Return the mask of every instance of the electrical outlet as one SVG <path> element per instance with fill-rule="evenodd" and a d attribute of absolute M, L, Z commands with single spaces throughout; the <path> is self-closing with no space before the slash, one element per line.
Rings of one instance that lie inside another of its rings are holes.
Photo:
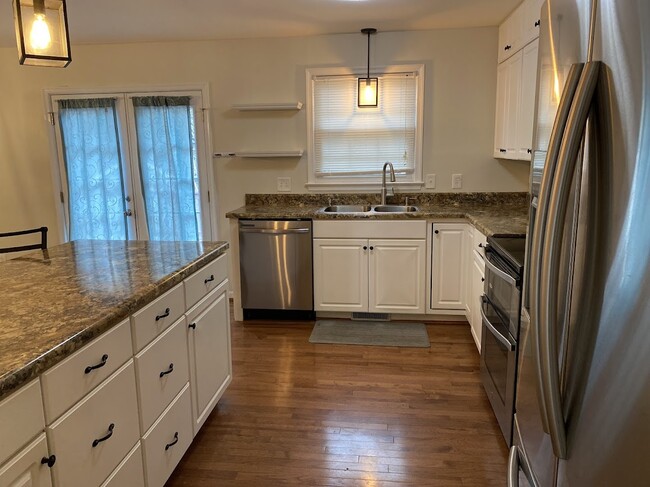
<path fill-rule="evenodd" d="M 463 178 L 462 174 L 452 174 L 452 189 L 461 189 L 462 187 L 462 182 Z"/>
<path fill-rule="evenodd" d="M 434 174 L 427 174 L 425 180 L 425 188 L 428 189 L 434 189 L 436 185 L 436 175 Z"/>
<path fill-rule="evenodd" d="M 291 190 L 291 177 L 278 177 L 277 180 L 277 191 L 280 192 L 290 192 Z"/>

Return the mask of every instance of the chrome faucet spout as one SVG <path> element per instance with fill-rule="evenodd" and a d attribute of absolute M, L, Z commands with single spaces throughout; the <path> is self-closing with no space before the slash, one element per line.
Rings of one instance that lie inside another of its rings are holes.
<path fill-rule="evenodd" d="M 381 205 L 386 205 L 386 196 L 387 192 L 386 185 L 386 168 L 388 167 L 390 170 L 390 178 L 391 182 L 395 182 L 396 180 L 393 164 L 390 162 L 386 162 L 383 167 L 382 172 L 382 176 L 381 199 Z"/>

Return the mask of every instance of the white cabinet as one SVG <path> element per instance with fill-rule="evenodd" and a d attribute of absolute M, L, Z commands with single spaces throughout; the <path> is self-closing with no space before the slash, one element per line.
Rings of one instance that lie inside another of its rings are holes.
<path fill-rule="evenodd" d="M 203 424 L 232 379 L 230 321 L 228 293 L 228 281 L 226 280 L 217 288 L 209 294 L 187 313 L 190 372 L 192 415 L 194 425 L 193 430 L 195 435 Z"/>
<path fill-rule="evenodd" d="M 479 257 L 475 257 L 472 261 L 472 270 L 471 275 L 472 285 L 472 310 L 470 322 L 472 335 L 480 354 L 481 346 L 481 340 L 482 322 L 479 301 L 484 292 L 484 270 Z"/>
<path fill-rule="evenodd" d="M 388 240 L 368 240 L 369 260 L 369 266 L 368 275 L 369 289 L 368 296 L 369 302 L 368 311 L 375 312 L 424 313 L 425 309 L 424 301 L 425 267 L 425 240 L 409 240 L 392 239 Z"/>
<path fill-rule="evenodd" d="M 535 112 L 535 96 L 537 83 L 539 22 L 541 7 L 544 0 L 526 0 L 504 21 L 499 30 L 499 53 L 498 60 L 494 149 L 493 156 L 498 159 L 505 159 L 531 161 L 533 131 Z"/>
<path fill-rule="evenodd" d="M 522 9 L 522 25 L 523 45 L 525 45 L 539 37 L 541 18 L 541 8 L 545 0 L 525 0 L 520 9 Z"/>
<path fill-rule="evenodd" d="M 315 311 L 340 311 L 359 312 L 368 310 L 368 240 L 347 238 L 343 239 L 328 239 L 313 239 L 314 301 Z"/>
<path fill-rule="evenodd" d="M 465 264 L 464 244 L 466 224 L 462 223 L 434 223 L 432 235 L 431 286 L 431 309 L 444 309 L 465 310 L 465 277 L 463 271 Z"/>
<path fill-rule="evenodd" d="M 499 46 L 498 61 L 502 62 L 510 57 L 519 50 L 521 49 L 523 40 L 523 11 L 521 7 L 519 7 L 503 22 L 499 28 Z"/>
<path fill-rule="evenodd" d="M 426 221 L 315 221 L 313 226 L 314 306 L 316 311 L 335 312 L 365 312 L 419 314 L 425 313 L 426 253 Z"/>
<path fill-rule="evenodd" d="M 5 465 L 0 468 L 0 487 L 51 487 L 52 484 L 50 470 L 46 461 L 50 457 L 48 452 L 46 436 L 42 432 L 35 440 L 12 458 Z"/>

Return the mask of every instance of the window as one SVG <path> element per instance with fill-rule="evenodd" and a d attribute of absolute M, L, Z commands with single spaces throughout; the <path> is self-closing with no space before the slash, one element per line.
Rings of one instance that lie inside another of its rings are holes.
<path fill-rule="evenodd" d="M 420 185 L 422 178 L 421 163 L 423 66 L 399 66 L 376 75 L 379 79 L 379 102 L 377 108 L 358 108 L 357 103 L 358 75 L 343 72 L 339 69 L 320 69 L 308 70 L 309 110 L 308 116 L 310 124 L 309 164 L 310 170 L 308 187 L 370 187 L 380 184 L 382 168 L 385 162 L 392 162 L 399 182 L 405 185 Z"/>
<path fill-rule="evenodd" d="M 57 149 L 63 233 L 69 240 L 86 239 L 134 239 L 199 241 L 213 238 L 209 204 L 209 168 L 206 162 L 205 137 L 202 112 L 202 91 L 159 93 L 55 94 L 50 96 Z"/>

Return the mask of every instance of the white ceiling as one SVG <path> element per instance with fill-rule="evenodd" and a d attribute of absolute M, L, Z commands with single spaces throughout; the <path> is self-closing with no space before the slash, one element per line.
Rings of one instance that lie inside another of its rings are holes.
<path fill-rule="evenodd" d="M 67 0 L 71 44 L 117 43 L 126 42 L 309 36 L 326 34 L 358 32 L 362 27 L 375 27 L 382 31 L 421 30 L 443 28 L 496 26 L 523 0 Z M 0 46 L 11 46 L 15 44 L 11 0 L 0 0 Z"/>

